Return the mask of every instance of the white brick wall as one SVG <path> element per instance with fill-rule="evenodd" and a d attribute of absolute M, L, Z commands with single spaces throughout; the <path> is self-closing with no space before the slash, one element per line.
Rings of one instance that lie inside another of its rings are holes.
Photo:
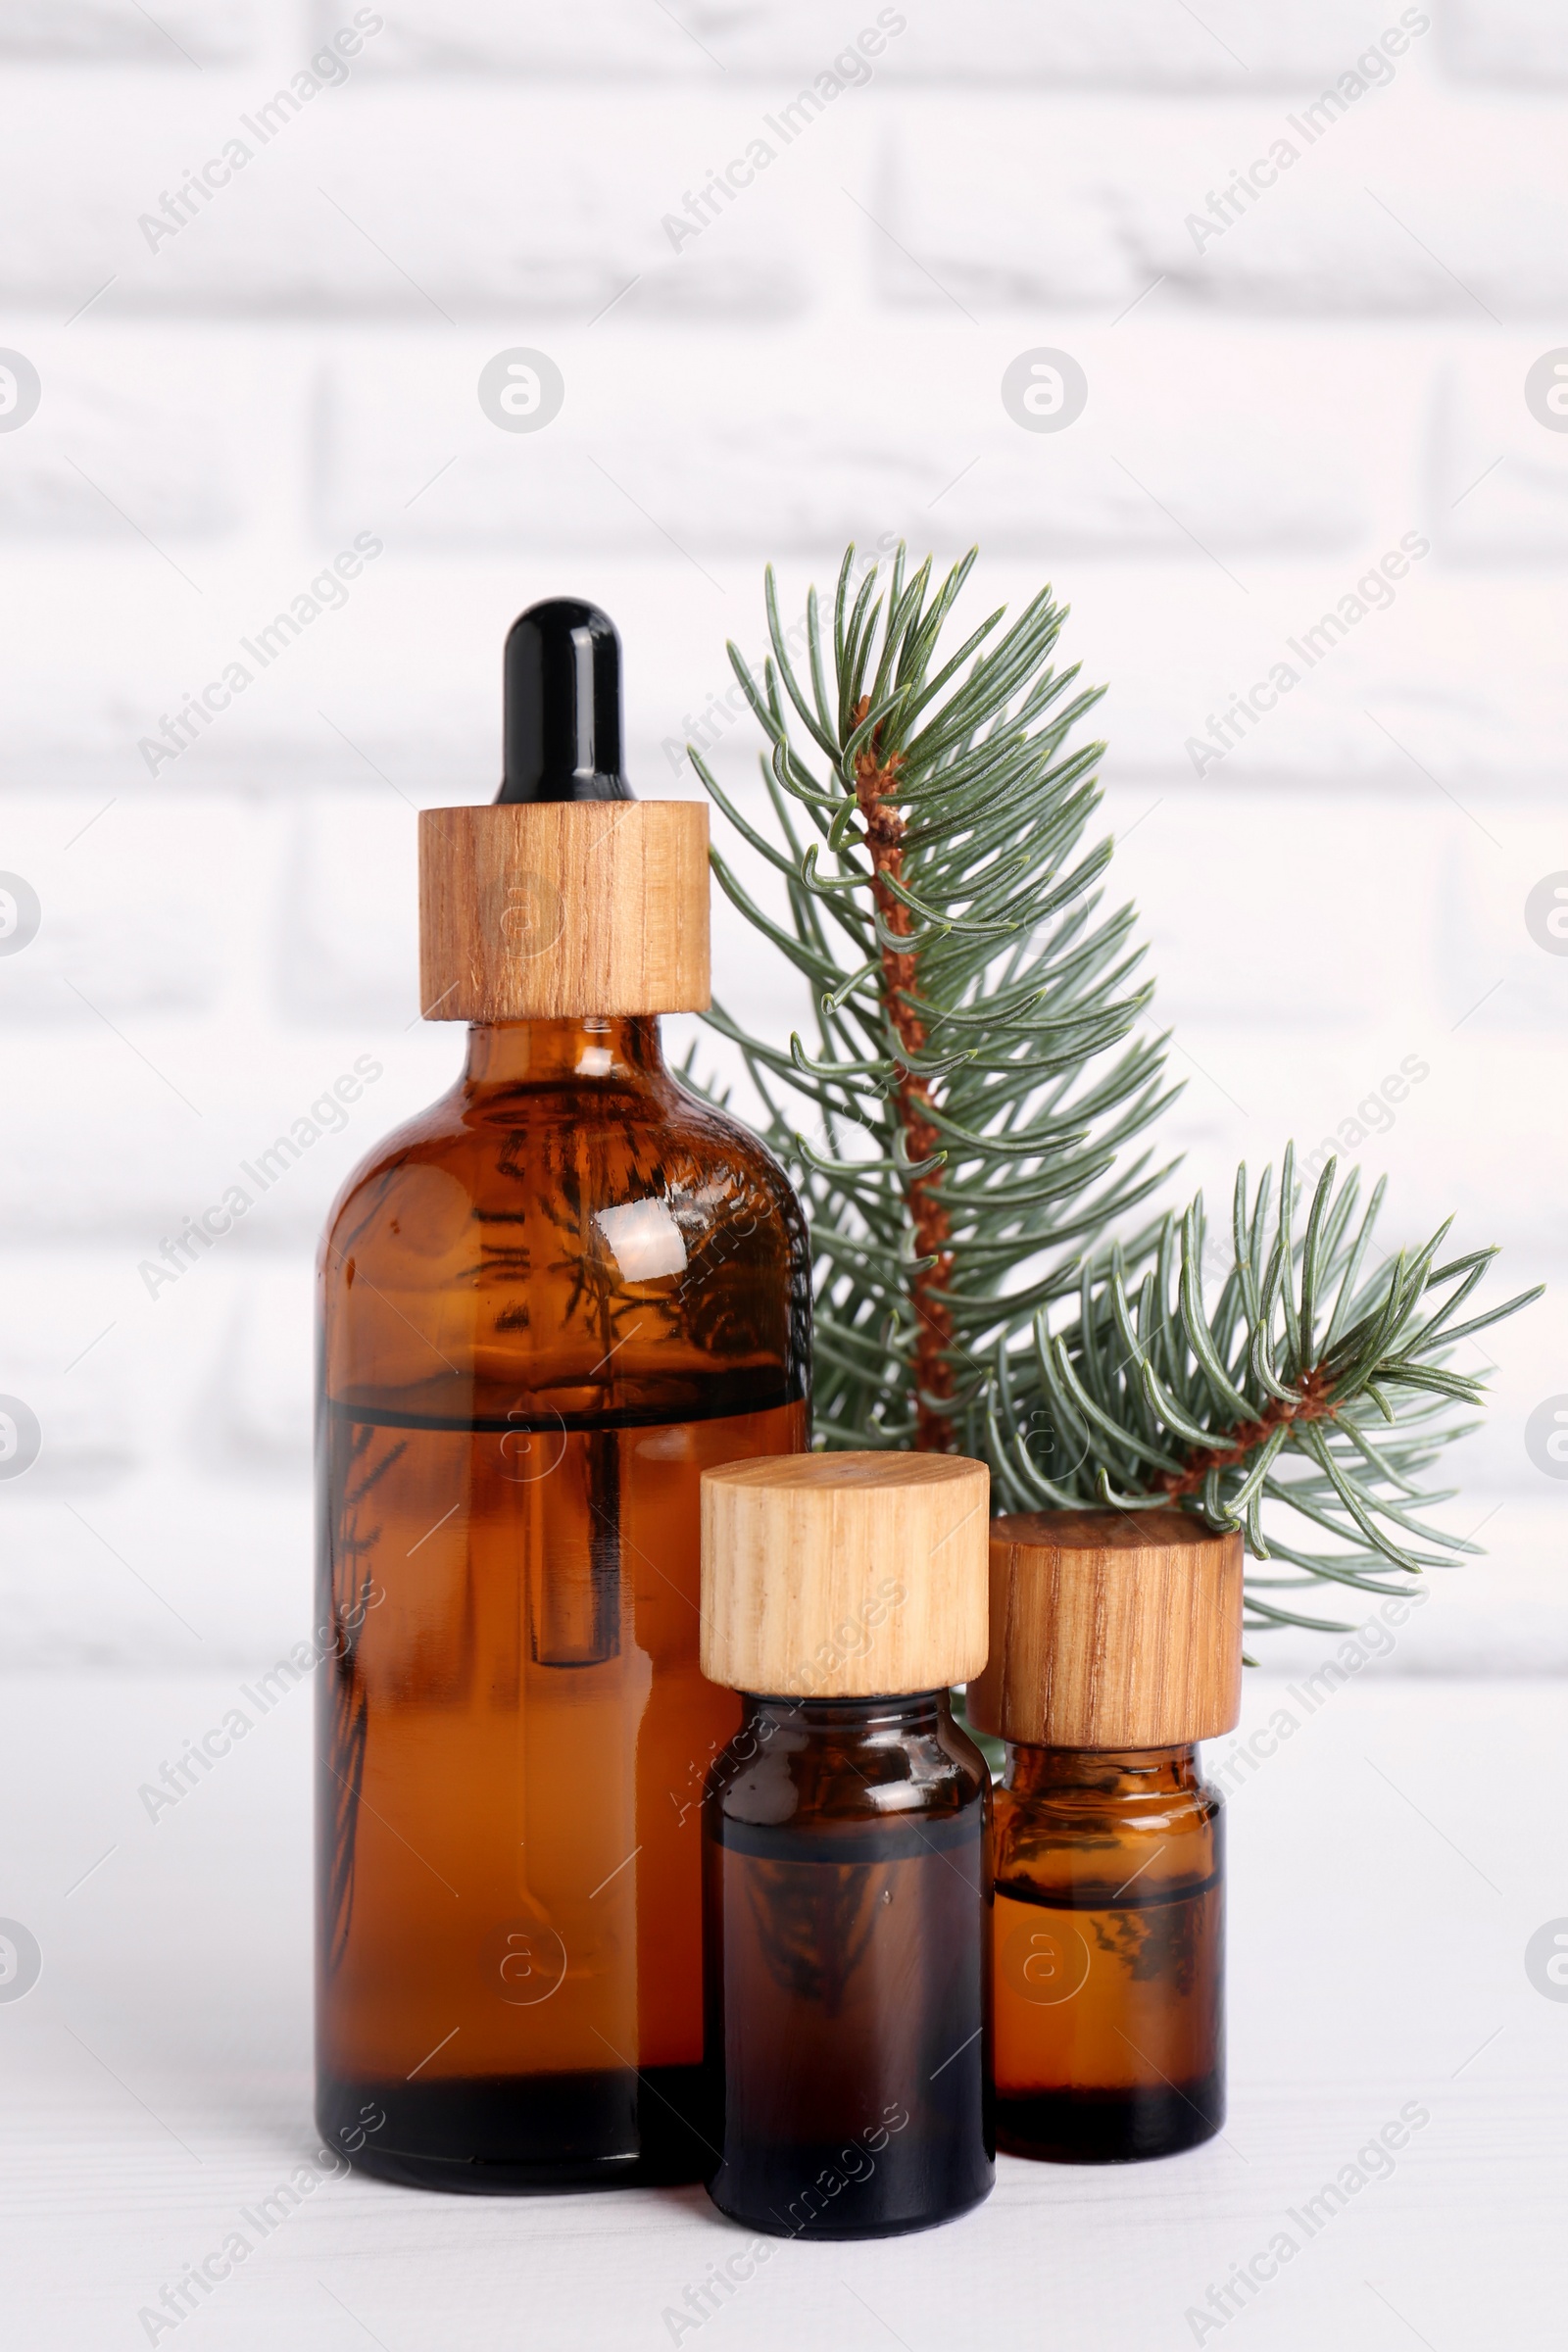
<path fill-rule="evenodd" d="M 1462 1242 L 1504 1241 L 1507 1282 L 1568 1275 L 1562 1112 L 1568 968 L 1525 931 L 1529 889 L 1568 863 L 1561 651 L 1568 621 L 1568 443 L 1525 408 L 1525 370 L 1568 333 L 1562 156 L 1568 141 L 1568 19 L 1544 0 L 1449 8 L 1337 114 L 1321 98 L 1414 9 L 1257 1 L 906 4 L 867 74 L 785 140 L 764 127 L 879 16 L 871 5 L 384 5 L 340 86 L 274 106 L 355 12 L 348 5 L 14 5 L 0 11 L 10 99 L 0 166 L 0 341 L 39 370 L 38 414 L 0 441 L 0 868 L 26 876 L 44 906 L 39 937 L 0 966 L 7 1079 L 0 1132 L 0 1389 L 26 1396 L 46 1430 L 36 1470 L 0 1490 L 0 1603 L 11 1660 L 247 1666 L 307 1620 L 311 1245 L 332 1190 L 375 1137 L 449 1082 L 462 1036 L 416 1020 L 413 808 L 494 789 L 502 632 L 525 602 L 564 589 L 596 596 L 622 626 L 634 778 L 648 794 L 697 789 L 665 753 L 730 684 L 723 640 L 761 647 L 760 565 L 772 554 L 792 612 L 851 535 L 985 553 L 978 598 L 1018 600 L 1049 576 L 1073 605 L 1070 653 L 1106 679 L 1107 820 L 1126 837 L 1110 888 L 1137 897 L 1185 1092 L 1165 1134 L 1223 1216 L 1234 1160 L 1318 1147 L 1406 1056 L 1429 1071 L 1358 1158 L 1391 1176 L 1390 1241 L 1457 1211 Z M 1568 1495 L 1525 1457 L 1526 1415 L 1568 1384 L 1568 1331 L 1557 1293 L 1495 1340 L 1496 1406 L 1467 1449 L 1455 1525 L 1485 1528 L 1494 1560 L 1445 1582 L 1394 1664 L 1568 1669 L 1568 1607 L 1558 1588 Z M 384 1076 L 222 1247 L 151 1298 L 137 1265 L 364 1052 Z M 350 592 L 156 777 L 136 747 L 362 531 L 383 543 Z M 1246 740 L 1197 777 L 1188 743 L 1407 532 L 1432 551 Z M 1088 372 L 1089 407 L 1062 435 L 1023 434 L 1000 405 L 1002 369 L 1036 345 L 1066 347 Z M 567 383 L 563 414 L 538 436 L 496 431 L 474 394 L 483 363 L 514 344 L 548 350 Z M 750 1018 L 786 1023 L 783 990 L 719 906 L 721 993 Z M 774 160 L 678 250 L 664 219 L 760 135 Z M 253 152 L 172 235 L 141 223 L 236 136 Z M 1190 219 L 1286 136 L 1298 153 L 1215 234 Z M 733 724 L 717 758 L 748 793 L 755 741 Z"/>

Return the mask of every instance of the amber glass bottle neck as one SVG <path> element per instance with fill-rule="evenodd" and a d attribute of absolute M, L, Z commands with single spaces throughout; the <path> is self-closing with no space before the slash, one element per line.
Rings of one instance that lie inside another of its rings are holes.
<path fill-rule="evenodd" d="M 1017 1744 L 1008 1744 L 1004 1786 L 1020 1796 L 1043 1796 L 1080 1789 L 1102 1796 L 1146 1795 L 1195 1788 L 1199 1786 L 1197 1746 L 1191 1743 L 1171 1748 L 1120 1751 L 1089 1751 Z"/>
<path fill-rule="evenodd" d="M 862 1697 L 787 1698 L 742 1694 L 748 1720 L 770 1732 L 787 1728 L 808 1741 L 846 1745 L 886 1733 L 934 1732 L 951 1713 L 951 1694 L 946 1689 L 915 1693 Z"/>
<path fill-rule="evenodd" d="M 525 1084 L 621 1082 L 666 1076 L 657 1017 L 620 1015 L 476 1023 L 469 1026 L 464 1084 L 470 1089 L 502 1088 Z"/>

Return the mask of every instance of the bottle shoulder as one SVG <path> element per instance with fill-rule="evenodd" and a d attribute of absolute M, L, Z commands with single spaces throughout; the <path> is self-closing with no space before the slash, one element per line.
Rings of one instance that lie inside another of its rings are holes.
<path fill-rule="evenodd" d="M 771 1713 L 760 1720 L 751 1715 L 709 1770 L 707 1798 L 711 1825 L 760 1829 L 789 1826 L 801 1831 L 951 1819 L 975 1814 L 988 1821 L 992 1787 L 984 1758 L 963 1730 L 949 1719 L 934 1728 L 882 1724 L 868 1736 L 827 1740 Z"/>
<path fill-rule="evenodd" d="M 665 1074 L 667 1093 L 662 1096 L 672 1119 L 688 1127 L 693 1138 L 707 1138 L 711 1148 L 752 1168 L 760 1179 L 781 1187 L 799 1212 L 799 1201 L 786 1169 L 766 1142 L 734 1113 L 684 1083 L 677 1075 Z"/>
<path fill-rule="evenodd" d="M 456 1087 L 424 1108 L 402 1121 L 375 1142 L 345 1177 L 328 1209 L 318 1252 L 318 1269 L 359 1240 L 367 1215 L 373 1215 L 387 1182 L 407 1165 L 441 1164 L 455 1128 L 447 1110 Z"/>
<path fill-rule="evenodd" d="M 417 1246 L 422 1222 L 441 1225 L 433 1196 L 423 1221 L 404 1201 L 378 1218 L 389 1190 L 407 1169 L 438 1170 L 445 1203 L 455 1209 L 460 1191 L 475 1208 L 527 1213 L 518 1190 L 530 1191 L 548 1213 L 559 1191 L 573 1196 L 585 1187 L 613 1206 L 637 1182 L 655 1180 L 698 1204 L 719 1206 L 729 1199 L 768 1198 L 776 1207 L 787 1239 L 805 1241 L 804 1216 L 787 1173 L 763 1141 L 735 1117 L 666 1078 L 659 1085 L 520 1086 L 476 1094 L 461 1082 L 382 1137 L 350 1172 L 327 1213 L 322 1253 L 362 1242 L 367 1234 Z"/>
<path fill-rule="evenodd" d="M 397 1396 L 411 1409 L 428 1409 L 454 1382 L 508 1393 L 500 1410 L 553 1414 L 635 1409 L 679 1420 L 698 1410 L 753 1411 L 805 1396 L 809 1341 L 808 1256 L 802 1214 L 785 1173 L 757 1137 L 661 1073 L 626 1080 L 474 1087 L 464 1081 L 379 1142 L 352 1173 L 331 1209 L 318 1256 L 330 1394 L 360 1401 Z M 730 1401 L 692 1394 L 705 1378 L 728 1383 Z"/>
<path fill-rule="evenodd" d="M 1218 1790 L 1197 1780 L 1190 1787 L 1130 1793 L 1078 1788 L 1043 1791 L 999 1787 L 995 1791 L 996 1875 L 999 1887 L 1014 1885 L 1044 1900 L 1054 1896 L 1081 1903 L 1099 1893 L 1105 1901 L 1137 1884 L 1136 1902 L 1213 1880 L 1223 1864 L 1223 1804 Z"/>

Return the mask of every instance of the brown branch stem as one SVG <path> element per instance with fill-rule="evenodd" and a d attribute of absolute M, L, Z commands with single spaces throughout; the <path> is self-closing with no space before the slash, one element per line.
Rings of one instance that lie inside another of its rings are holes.
<path fill-rule="evenodd" d="M 953 1342 L 953 1320 L 945 1296 L 953 1265 L 950 1221 L 934 1172 L 908 1180 L 906 1194 L 917 1255 L 931 1261 L 911 1278 L 911 1302 L 918 1320 L 913 1368 L 916 1387 L 916 1449 L 952 1451 L 951 1420 L 926 1399 L 951 1397 L 956 1384 L 947 1352 Z M 911 931 L 909 910 L 888 886 L 903 883 L 905 819 L 895 801 L 901 754 L 882 757 L 877 733 L 855 761 L 856 788 L 872 865 L 874 903 L 885 931 L 903 939 Z M 914 1054 L 926 1044 L 926 1029 L 908 1000 L 916 986 L 917 964 L 913 949 L 881 948 L 883 996 L 892 1025 L 906 1054 Z M 939 1132 L 930 1116 L 933 1099 L 929 1081 L 896 1061 L 894 1097 L 909 1160 L 919 1163 L 938 1148 Z M 863 697 L 855 713 L 856 724 L 862 723 L 870 705 Z"/>
<path fill-rule="evenodd" d="M 1182 1471 L 1163 1473 L 1152 1483 L 1174 1499 L 1198 1492 L 1211 1470 L 1228 1468 L 1243 1461 L 1282 1426 L 1333 1418 L 1336 1410 L 1331 1381 L 1322 1365 L 1312 1367 L 1301 1380 L 1299 1396 L 1294 1399 L 1272 1398 L 1259 1418 L 1236 1425 L 1221 1441 L 1191 1453 Z"/>

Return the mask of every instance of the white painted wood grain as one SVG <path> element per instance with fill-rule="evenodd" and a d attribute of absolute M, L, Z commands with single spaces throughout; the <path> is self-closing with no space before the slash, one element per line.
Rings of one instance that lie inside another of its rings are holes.
<path fill-rule="evenodd" d="M 1249 1678 L 1242 1738 L 1285 1714 L 1292 1731 L 1232 1797 L 1232 2113 L 1222 2140 L 1153 2167 L 1069 2171 L 1003 2159 L 995 2197 L 973 2218 L 921 2237 L 850 2247 L 788 2246 L 680 2343 L 708 2352 L 973 2345 L 989 2352 L 1160 2352 L 1200 2341 L 1233 2352 L 1389 2352 L 1421 2340 L 1438 2352 L 1561 2340 L 1568 2009 L 1535 1992 L 1522 1965 L 1529 1934 L 1568 1908 L 1559 1787 L 1568 1692 L 1560 1682 L 1359 1684 L 1310 1709 L 1278 1679 Z M 220 1719 L 233 1692 L 224 1680 L 25 1676 L 0 1682 L 6 1832 L 0 1850 L 0 1914 L 25 1920 L 44 1948 L 44 1975 L 26 1999 L 0 2006 L 0 2300 L 5 2341 L 32 2352 L 110 2352 L 149 2341 L 137 2313 L 317 2151 L 310 2117 L 308 1691 L 294 1691 L 206 1782 L 152 1824 L 135 1793 L 186 1738 Z M 323 2180 L 192 2314 L 158 2342 L 188 2352 L 638 2352 L 671 2344 L 686 2290 L 745 2242 L 692 2190 L 507 2201 L 422 2196 L 355 2179 Z M 1396 2163 L 1310 2239 L 1288 2218 L 1412 2099 L 1431 2116 Z M 1301 2248 L 1245 2309 L 1202 2334 L 1187 2314 L 1284 2228 Z"/>

